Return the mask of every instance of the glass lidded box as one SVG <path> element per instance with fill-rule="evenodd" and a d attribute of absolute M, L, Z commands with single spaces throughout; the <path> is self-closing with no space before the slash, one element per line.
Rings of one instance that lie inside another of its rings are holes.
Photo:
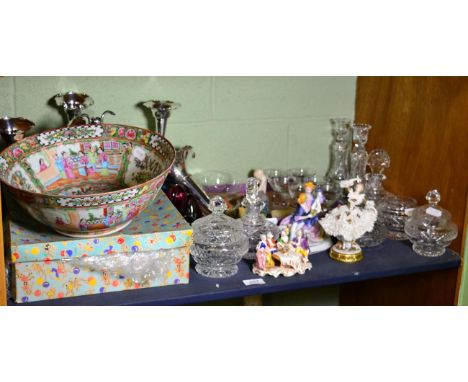
<path fill-rule="evenodd" d="M 405 224 L 405 232 L 409 238 L 413 245 L 413 250 L 420 255 L 430 257 L 434 257 L 443 255 L 446 249 L 457 236 L 458 230 L 456 224 L 451 221 L 451 213 L 442 208 L 438 204 L 442 198 L 437 190 L 432 190 L 427 193 L 426 198 L 428 204 L 414 209 L 410 217 Z"/>
<path fill-rule="evenodd" d="M 238 270 L 237 264 L 248 251 L 249 247 L 249 241 L 243 230 L 241 222 L 225 215 L 224 213 L 227 207 L 223 197 L 216 196 L 211 199 L 209 208 L 213 213 L 197 220 L 192 224 L 193 232 L 193 243 L 191 248 L 192 256 L 197 264 L 195 268 L 197 272 L 206 277 L 219 278 L 229 277 L 236 274 Z"/>

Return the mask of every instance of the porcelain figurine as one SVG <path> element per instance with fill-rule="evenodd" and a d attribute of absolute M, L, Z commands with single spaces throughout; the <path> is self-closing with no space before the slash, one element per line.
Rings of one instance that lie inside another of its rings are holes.
<path fill-rule="evenodd" d="M 295 243 L 289 240 L 288 234 L 289 230 L 287 227 L 281 234 L 280 238 L 276 244 L 272 239 L 274 234 L 269 233 L 260 235 L 260 240 L 256 247 L 256 261 L 253 267 L 253 273 L 262 277 L 266 275 L 270 275 L 276 278 L 281 275 L 286 277 L 290 277 L 296 274 L 303 274 L 308 270 L 312 269 L 312 265 L 308 258 L 308 247 L 306 242 L 305 249 L 302 239 L 302 233 L 299 233 Z"/>
<path fill-rule="evenodd" d="M 297 200 L 297 206 L 295 212 L 283 219 L 280 223 L 280 227 L 284 228 L 288 226 L 290 239 L 294 241 L 299 231 L 301 231 L 301 235 L 306 239 L 309 246 L 310 253 L 316 253 L 328 249 L 332 245 L 330 238 L 325 235 L 323 230 L 318 222 L 321 215 L 323 215 L 322 206 L 325 201 L 325 198 L 320 188 L 313 182 L 306 182 L 304 185 L 304 192 L 300 194 Z"/>
<path fill-rule="evenodd" d="M 281 251 L 285 251 L 286 250 L 290 247 L 289 232 L 289 226 L 285 226 L 282 231 L 281 230 L 280 236 L 277 242 L 277 249 Z"/>
<path fill-rule="evenodd" d="M 256 169 L 253 174 L 255 178 L 259 181 L 259 188 L 258 186 L 259 192 L 266 194 L 267 190 L 267 185 L 268 179 L 263 169 Z"/>
<path fill-rule="evenodd" d="M 355 242 L 366 232 L 371 232 L 377 219 L 378 214 L 373 201 L 366 200 L 364 190 L 364 186 L 359 177 L 339 182 L 341 187 L 347 189 L 347 204 L 341 205 L 333 209 L 323 218 L 319 220 L 319 222 L 327 234 L 337 237 L 339 241 L 330 249 L 330 257 L 338 261 L 350 263 L 360 261 L 363 257 L 361 247 Z"/>

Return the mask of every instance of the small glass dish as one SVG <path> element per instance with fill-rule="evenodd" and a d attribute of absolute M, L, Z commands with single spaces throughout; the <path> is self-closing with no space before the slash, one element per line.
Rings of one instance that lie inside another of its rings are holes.
<path fill-rule="evenodd" d="M 197 264 L 195 268 L 198 273 L 204 276 L 214 278 L 225 278 L 235 275 L 238 271 L 238 264 L 249 249 L 249 241 L 243 230 L 242 222 L 229 217 L 224 214 L 227 206 L 224 200 L 221 196 L 216 196 L 210 199 L 210 206 L 211 214 L 197 220 L 192 224 L 193 232 L 193 243 L 191 247 L 191 252 L 194 259 Z"/>

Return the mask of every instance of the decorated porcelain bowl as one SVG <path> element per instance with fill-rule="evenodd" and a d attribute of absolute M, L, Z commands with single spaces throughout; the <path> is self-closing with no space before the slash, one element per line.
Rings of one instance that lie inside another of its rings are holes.
<path fill-rule="evenodd" d="M 74 237 L 95 237 L 117 232 L 125 227 L 154 200 L 174 162 L 175 150 L 169 141 L 160 135 L 144 129 L 119 124 L 104 124 L 100 125 L 85 125 L 63 128 L 42 133 L 28 137 L 6 148 L 0 155 L 0 178 L 13 196 L 35 219 L 64 235 Z"/>

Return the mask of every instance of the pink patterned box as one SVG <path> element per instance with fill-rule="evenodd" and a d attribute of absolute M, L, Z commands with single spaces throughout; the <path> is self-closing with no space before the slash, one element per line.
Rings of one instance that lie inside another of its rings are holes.
<path fill-rule="evenodd" d="M 13 276 L 13 290 L 15 301 L 18 303 L 126 290 L 189 283 L 189 248 L 192 236 L 192 229 L 161 191 L 154 203 L 133 220 L 131 224 L 119 233 L 100 238 L 76 239 L 62 236 L 37 223 L 26 220 L 21 221 L 17 219 L 10 221 L 9 238 Z M 160 261 L 157 275 L 152 279 L 141 284 L 124 275 L 94 270 L 79 263 L 79 259 L 88 256 L 104 256 L 122 252 L 131 252 L 157 251 Z"/>

